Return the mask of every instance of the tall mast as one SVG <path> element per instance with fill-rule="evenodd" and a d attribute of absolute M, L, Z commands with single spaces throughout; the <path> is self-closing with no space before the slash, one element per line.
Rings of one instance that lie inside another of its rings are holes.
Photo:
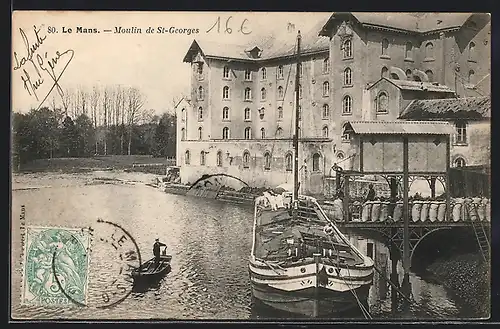
<path fill-rule="evenodd" d="M 294 150 L 294 187 L 293 200 L 296 201 L 298 200 L 299 184 L 299 177 L 298 173 L 299 169 L 298 153 L 299 127 L 299 102 L 300 68 L 301 62 L 300 64 L 301 38 L 300 31 L 298 31 L 297 40 L 297 57 L 295 83 L 295 128 L 293 144 Z"/>

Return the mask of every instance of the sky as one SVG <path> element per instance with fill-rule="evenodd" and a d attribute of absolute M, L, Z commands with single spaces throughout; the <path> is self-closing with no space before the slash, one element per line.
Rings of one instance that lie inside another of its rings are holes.
<path fill-rule="evenodd" d="M 329 13 L 303 13 L 209 12 L 57 12 L 40 11 L 36 12 L 14 12 L 12 34 L 12 111 L 25 112 L 40 106 L 50 106 L 54 97 L 57 104 L 61 104 L 60 91 L 82 89 L 91 91 L 93 86 L 106 86 L 119 85 L 139 88 L 146 98 L 145 106 L 159 114 L 172 109 L 172 100 L 189 93 L 190 79 L 190 68 L 188 63 L 183 63 L 183 59 L 193 40 L 204 40 L 227 44 L 243 44 L 259 35 L 266 35 L 271 31 L 285 31 L 289 22 L 295 25 L 296 29 L 308 30 L 320 20 L 327 18 Z M 184 33 L 158 33 L 158 27 L 179 29 Z M 114 33 L 116 27 L 129 28 L 143 33 Z M 99 33 L 78 33 L 78 26 L 89 30 L 97 29 Z M 152 27 L 155 33 L 146 33 L 147 27 Z M 54 80 L 60 77 L 54 89 Z"/>

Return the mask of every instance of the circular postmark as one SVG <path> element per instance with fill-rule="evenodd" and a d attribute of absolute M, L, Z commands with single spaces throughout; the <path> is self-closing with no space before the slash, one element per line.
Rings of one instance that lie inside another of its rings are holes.
<path fill-rule="evenodd" d="M 52 272 L 58 288 L 67 299 L 76 305 L 99 308 L 107 308 L 118 304 L 123 301 L 131 294 L 134 283 L 131 273 L 135 269 L 141 266 L 141 257 L 139 249 L 134 239 L 129 232 L 116 223 L 98 219 L 96 224 L 81 230 L 88 233 L 91 238 L 91 245 L 86 252 L 89 266 L 88 285 L 85 298 L 76 298 L 72 291 L 68 289 L 66 277 L 61 268 L 65 261 L 64 254 L 59 249 L 55 250 L 52 256 Z"/>

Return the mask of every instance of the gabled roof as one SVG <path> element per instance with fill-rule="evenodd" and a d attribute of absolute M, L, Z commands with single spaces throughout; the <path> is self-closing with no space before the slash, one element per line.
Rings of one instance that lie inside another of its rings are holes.
<path fill-rule="evenodd" d="M 366 135 L 369 134 L 384 134 L 407 135 L 418 135 L 422 134 L 435 135 L 446 135 L 454 133 L 454 129 L 452 125 L 447 122 L 431 121 L 432 122 L 426 121 L 349 121 L 347 128 L 351 128 L 354 133 Z"/>
<path fill-rule="evenodd" d="M 454 93 L 456 93 L 446 85 L 441 85 L 437 83 L 427 82 L 412 81 L 408 80 L 390 79 L 383 77 L 371 85 L 366 89 L 370 89 L 379 83 L 383 80 L 385 80 L 391 83 L 401 90 L 422 91 L 431 92 Z"/>
<path fill-rule="evenodd" d="M 205 57 L 247 60 L 253 60 L 248 55 L 246 51 L 248 47 L 244 45 L 224 44 L 208 41 L 197 40 L 193 40 L 191 45 L 182 62 L 192 62 L 192 56 L 198 52 L 201 52 Z"/>
<path fill-rule="evenodd" d="M 487 96 L 485 97 L 478 97 L 460 98 L 444 99 L 422 100 L 413 100 L 403 111 L 400 116 L 400 119 L 416 120 L 429 119 L 486 119 L 491 117 L 491 98 Z"/>

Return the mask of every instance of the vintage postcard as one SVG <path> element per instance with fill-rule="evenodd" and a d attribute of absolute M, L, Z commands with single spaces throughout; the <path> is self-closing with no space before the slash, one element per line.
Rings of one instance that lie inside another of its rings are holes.
<path fill-rule="evenodd" d="M 394 319 L 409 321 L 486 319 L 490 317 L 490 274 L 491 208 L 490 185 L 491 51 L 491 15 L 487 13 L 253 12 L 96 12 L 17 11 L 13 13 L 11 138 L 12 144 L 11 293 L 11 318 L 17 320 L 60 319 L 83 320 L 200 320 L 311 319 L 379 321 Z"/>

